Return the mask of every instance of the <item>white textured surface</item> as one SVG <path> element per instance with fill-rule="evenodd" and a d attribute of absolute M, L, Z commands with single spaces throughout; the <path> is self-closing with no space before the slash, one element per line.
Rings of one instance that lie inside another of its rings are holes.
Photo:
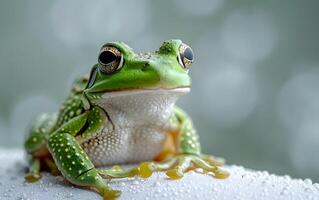
<path fill-rule="evenodd" d="M 209 176 L 193 172 L 188 173 L 183 179 L 176 181 L 171 181 L 166 179 L 163 173 L 157 173 L 147 180 L 137 179 L 137 178 L 117 180 L 111 180 L 110 185 L 114 188 L 119 189 L 123 191 L 121 199 L 183 199 L 188 200 L 192 199 L 229 200 L 275 199 L 285 200 L 289 199 L 308 200 L 315 200 L 319 199 L 319 183 L 314 183 L 309 179 L 302 180 L 300 179 L 292 179 L 288 176 L 277 176 L 264 172 L 248 170 L 238 166 L 226 166 L 227 170 L 231 173 L 231 177 L 225 180 L 221 180 L 215 179 Z M 44 199 L 49 200 L 53 199 L 60 200 L 64 199 L 77 200 L 83 199 L 100 200 L 100 196 L 94 192 L 87 190 L 80 189 L 69 184 L 60 176 L 54 177 L 49 174 L 44 174 L 42 180 L 36 183 L 25 183 L 23 178 L 26 165 L 23 156 L 22 150 L 0 150 L 0 200 L 10 199 L 15 200 L 40 200 Z"/>

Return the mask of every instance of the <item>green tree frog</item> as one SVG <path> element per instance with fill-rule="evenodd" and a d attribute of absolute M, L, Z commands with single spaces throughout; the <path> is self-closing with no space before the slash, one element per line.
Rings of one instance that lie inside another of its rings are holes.
<path fill-rule="evenodd" d="M 53 174 L 61 174 L 70 182 L 75 185 L 88 187 L 96 191 L 105 199 L 116 199 L 121 193 L 109 187 L 105 182 L 104 178 L 116 178 L 137 177 L 148 178 L 154 171 L 164 171 L 170 179 L 180 179 L 187 171 L 199 168 L 217 178 L 226 178 L 229 174 L 219 168 L 223 164 L 223 160 L 213 156 L 202 154 L 198 136 L 188 115 L 174 104 L 177 99 L 190 91 L 191 81 L 188 71 L 192 64 L 194 58 L 192 49 L 180 40 L 168 40 L 163 43 L 158 50 L 153 53 L 136 53 L 129 46 L 122 42 L 113 42 L 102 45 L 98 57 L 98 63 L 93 66 L 89 75 L 81 77 L 74 82 L 69 96 L 63 104 L 58 112 L 42 114 L 34 121 L 25 141 L 25 148 L 30 159 L 29 172 L 24 178 L 31 183 L 41 178 L 40 171 L 48 170 Z M 125 170 L 118 166 L 125 163 L 139 163 L 135 168 Z M 115 166 L 108 168 L 104 168 L 111 165 Z"/>

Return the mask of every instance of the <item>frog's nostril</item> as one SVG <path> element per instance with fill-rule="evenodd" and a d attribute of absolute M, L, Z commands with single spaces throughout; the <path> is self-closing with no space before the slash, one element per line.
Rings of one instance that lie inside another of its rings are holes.
<path fill-rule="evenodd" d="M 145 62 L 142 66 L 141 70 L 144 71 L 148 69 L 150 65 L 150 63 L 149 62 Z"/>

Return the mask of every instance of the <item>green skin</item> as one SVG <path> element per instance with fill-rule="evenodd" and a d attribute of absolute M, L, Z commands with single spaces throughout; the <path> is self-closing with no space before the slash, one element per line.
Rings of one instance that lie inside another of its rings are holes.
<path fill-rule="evenodd" d="M 70 95 L 57 114 L 43 114 L 34 123 L 25 142 L 25 148 L 30 156 L 30 168 L 25 180 L 32 182 L 40 178 L 40 171 L 45 168 L 50 170 L 54 174 L 61 174 L 74 185 L 90 187 L 100 193 L 104 199 L 114 199 L 120 195 L 120 191 L 113 190 L 104 182 L 103 178 L 121 178 L 137 176 L 147 178 L 155 171 L 164 171 L 172 179 L 181 178 L 186 171 L 196 168 L 201 168 L 219 178 L 224 178 L 229 175 L 218 167 L 224 163 L 212 156 L 202 154 L 197 134 L 189 117 L 180 109 L 176 107 L 170 121 L 174 126 L 178 127 L 177 150 L 176 155 L 161 162 L 152 161 L 141 163 L 138 167 L 128 170 L 124 170 L 117 166 L 110 169 L 97 169 L 79 143 L 101 128 L 108 120 L 107 114 L 96 103 L 104 93 L 122 90 L 143 89 L 163 89 L 186 88 L 191 87 L 191 80 L 187 72 L 178 59 L 180 53 L 179 49 L 182 44 L 181 40 L 170 40 L 163 43 L 156 53 L 137 54 L 128 46 L 121 42 L 116 42 L 105 44 L 117 48 L 123 55 L 124 63 L 122 69 L 107 75 L 98 70 L 99 64 L 93 65 L 93 70 L 97 70 L 94 83 L 88 87 L 89 77 L 83 77 L 74 82 Z"/>

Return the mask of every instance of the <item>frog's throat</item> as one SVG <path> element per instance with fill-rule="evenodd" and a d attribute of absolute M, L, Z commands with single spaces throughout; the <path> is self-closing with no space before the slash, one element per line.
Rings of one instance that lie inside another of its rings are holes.
<path fill-rule="evenodd" d="M 119 90 L 110 92 L 106 92 L 100 97 L 104 98 L 108 98 L 124 96 L 129 95 L 139 94 L 156 93 L 160 94 L 163 93 L 170 93 L 178 95 L 182 95 L 187 93 L 190 92 L 190 87 L 181 87 L 177 88 L 172 88 L 168 89 L 164 88 L 152 89 L 131 89 Z"/>
<path fill-rule="evenodd" d="M 164 89 L 139 89 L 125 90 L 108 93 L 103 94 L 101 98 L 97 101 L 95 103 L 105 111 L 109 115 L 110 119 L 116 126 L 122 127 L 129 127 L 129 129 L 139 127 L 149 127 L 147 126 L 156 127 L 162 129 L 167 123 L 170 118 L 175 106 L 175 104 L 179 97 L 190 91 L 190 88 L 180 88 Z"/>

